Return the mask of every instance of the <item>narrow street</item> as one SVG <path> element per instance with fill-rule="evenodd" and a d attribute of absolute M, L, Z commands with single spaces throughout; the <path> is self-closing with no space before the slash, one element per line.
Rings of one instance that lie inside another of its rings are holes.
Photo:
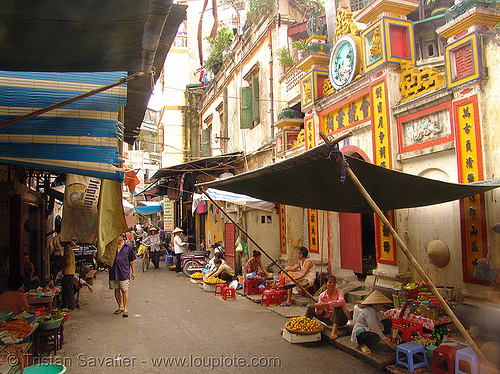
<path fill-rule="evenodd" d="M 85 288 L 80 299 L 81 309 L 73 311 L 65 325 L 65 344 L 52 361 L 65 364 L 69 373 L 123 373 L 136 372 L 147 373 L 166 372 L 184 372 L 209 371 L 222 372 L 317 373 L 322 372 L 345 373 L 379 373 L 379 371 L 328 344 L 320 342 L 307 345 L 290 344 L 281 337 L 280 331 L 286 321 L 283 317 L 243 297 L 238 297 L 236 301 L 225 301 L 191 283 L 184 275 L 178 276 L 161 263 L 159 272 L 150 267 L 144 274 L 140 268 L 141 259 L 136 259 L 136 279 L 131 283 L 130 292 L 129 319 L 113 314 L 116 305 L 112 291 L 108 289 L 107 272 L 99 272 L 94 282 L 92 295 Z"/>

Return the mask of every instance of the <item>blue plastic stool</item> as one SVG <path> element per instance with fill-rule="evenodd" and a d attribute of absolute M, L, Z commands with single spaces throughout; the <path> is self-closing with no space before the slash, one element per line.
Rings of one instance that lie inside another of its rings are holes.
<path fill-rule="evenodd" d="M 455 361 L 455 374 L 479 374 L 479 358 L 471 347 L 468 347 L 461 349 L 456 352 Z"/>
<path fill-rule="evenodd" d="M 396 364 L 400 365 L 407 368 L 410 372 L 414 372 L 415 369 L 424 366 L 428 366 L 428 363 L 426 354 L 425 349 L 422 345 L 412 342 L 409 342 L 398 345 L 396 349 Z"/>

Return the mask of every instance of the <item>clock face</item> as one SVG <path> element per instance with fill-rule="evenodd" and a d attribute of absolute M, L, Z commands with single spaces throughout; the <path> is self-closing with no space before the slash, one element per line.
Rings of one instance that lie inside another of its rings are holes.
<path fill-rule="evenodd" d="M 357 70 L 357 62 L 358 60 L 356 42 L 350 35 L 342 35 L 336 42 L 332 50 L 332 53 L 330 59 L 329 74 L 330 82 L 335 89 L 339 89 L 347 85 L 352 81 Z"/>

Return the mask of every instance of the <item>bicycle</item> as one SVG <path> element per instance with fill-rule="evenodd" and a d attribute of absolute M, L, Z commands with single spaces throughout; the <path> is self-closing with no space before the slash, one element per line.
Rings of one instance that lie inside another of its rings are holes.
<path fill-rule="evenodd" d="M 144 272 L 149 268 L 150 260 L 150 252 L 149 247 L 147 247 L 144 252 L 142 260 L 142 271 Z M 143 245 L 142 243 L 141 245 Z"/>

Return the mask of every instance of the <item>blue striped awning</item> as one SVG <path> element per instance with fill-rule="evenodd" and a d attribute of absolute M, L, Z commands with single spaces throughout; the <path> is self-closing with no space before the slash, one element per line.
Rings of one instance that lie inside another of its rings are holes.
<path fill-rule="evenodd" d="M 126 85 L 122 85 L 80 100 L 33 118 L 0 129 L 0 162 L 17 164 L 50 171 L 76 174 L 114 180 L 122 182 L 124 175 L 121 157 L 118 153 L 118 139 L 123 138 L 123 128 L 118 119 L 118 107 L 126 105 L 127 93 Z M 127 72 L 68 73 L 34 72 L 18 72 L 0 71 L 0 123 L 7 121 L 122 79 L 127 76 Z"/>

